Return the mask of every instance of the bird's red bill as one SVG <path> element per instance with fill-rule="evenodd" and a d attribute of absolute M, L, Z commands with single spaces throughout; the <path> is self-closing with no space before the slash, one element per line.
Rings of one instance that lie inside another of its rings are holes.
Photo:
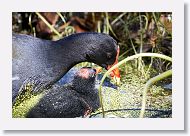
<path fill-rule="evenodd" d="M 110 76 L 113 78 L 114 78 L 115 81 L 116 79 L 116 83 L 119 84 L 120 80 L 120 73 L 118 67 L 115 68 L 115 69 L 110 72 Z M 107 69 L 109 70 L 109 69 L 118 63 L 119 52 L 120 50 L 119 51 L 119 46 L 118 46 L 116 59 L 113 65 L 108 65 Z"/>

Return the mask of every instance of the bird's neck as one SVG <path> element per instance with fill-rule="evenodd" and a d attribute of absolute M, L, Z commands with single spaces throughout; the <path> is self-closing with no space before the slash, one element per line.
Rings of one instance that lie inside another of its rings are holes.
<path fill-rule="evenodd" d="M 94 45 L 97 41 L 89 35 L 90 36 L 86 36 L 85 34 L 78 35 L 80 34 L 76 34 L 69 36 L 55 42 L 57 46 L 57 51 L 55 52 L 60 52 L 59 54 L 63 56 L 58 58 L 60 58 L 67 59 L 62 61 L 67 61 L 68 59 L 68 63 L 70 62 L 73 63 L 69 65 L 73 65 L 72 66 L 78 63 L 86 61 L 91 62 L 86 55 L 91 53 L 89 52 L 94 50 Z"/>
<path fill-rule="evenodd" d="M 56 55 L 60 55 L 59 58 L 61 59 L 60 62 L 61 62 L 62 59 L 62 61 L 63 62 L 67 62 L 67 66 L 68 64 L 72 66 L 73 66 L 81 62 L 87 61 L 86 56 L 86 52 L 87 48 L 89 48 L 87 44 L 83 42 L 79 41 L 81 40 L 77 38 L 72 40 L 75 40 L 74 41 L 74 43 L 71 39 L 71 41 L 66 40 L 64 39 L 66 38 L 62 39 L 56 42 L 57 47 L 56 50 L 58 51 L 55 51 L 60 53 Z M 66 63 L 63 63 L 64 64 Z"/>
<path fill-rule="evenodd" d="M 56 68 L 56 72 L 52 73 L 55 75 L 53 76 L 58 78 L 55 80 L 59 80 L 65 73 L 69 71 L 72 67 L 81 62 L 90 61 L 86 59 L 86 51 L 87 51 L 89 47 L 87 43 L 86 44 L 84 39 L 84 42 L 81 42 L 81 38 L 80 37 L 76 38 L 74 37 L 72 40 L 68 39 L 67 40 L 64 38 L 60 40 L 53 42 L 53 46 L 51 45 L 50 49 L 48 52 L 48 62 L 50 65 L 50 67 L 54 67 L 55 70 Z"/>

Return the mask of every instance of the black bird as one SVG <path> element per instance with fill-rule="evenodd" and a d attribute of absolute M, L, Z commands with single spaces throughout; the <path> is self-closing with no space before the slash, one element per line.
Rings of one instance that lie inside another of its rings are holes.
<path fill-rule="evenodd" d="M 72 84 L 65 86 L 61 86 L 55 85 L 50 89 L 48 91 L 38 103 L 38 104 L 31 109 L 26 116 L 28 118 L 69 118 L 82 117 L 86 117 L 93 111 L 97 110 L 99 107 L 99 100 L 98 91 L 95 87 L 95 84 L 96 70 L 91 68 L 83 67 L 85 68 L 82 68 L 76 73 L 72 82 Z"/>
<path fill-rule="evenodd" d="M 63 85 L 71 83 L 73 80 L 75 75 L 79 69 L 75 67 L 71 68 L 56 84 L 61 85 L 59 86 L 63 86 Z M 110 78 L 106 77 L 102 85 L 108 87 L 110 87 L 114 89 L 118 89 L 116 88 L 118 87 L 110 82 Z M 97 73 L 96 80 L 97 82 L 96 83 L 98 86 L 103 76 L 100 72 L 98 75 Z"/>
<path fill-rule="evenodd" d="M 116 42 L 113 38 L 106 34 L 92 32 L 88 33 L 80 33 L 71 35 L 60 40 L 56 41 L 45 40 L 26 35 L 13 34 L 12 41 L 12 85 L 13 89 L 12 98 L 14 102 L 19 90 L 23 84 L 25 80 L 31 79 L 29 80 L 35 84 L 32 89 L 33 93 L 41 91 L 49 87 L 55 83 L 72 67 L 78 63 L 87 61 L 92 62 L 101 66 L 104 68 L 109 69 L 112 64 L 117 61 L 118 53 L 119 53 L 119 49 Z"/>

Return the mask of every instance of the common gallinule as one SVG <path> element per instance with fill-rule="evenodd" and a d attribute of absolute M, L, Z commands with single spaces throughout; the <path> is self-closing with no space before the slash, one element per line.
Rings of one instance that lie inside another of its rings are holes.
<path fill-rule="evenodd" d="M 17 34 L 13 34 L 12 43 L 12 89 L 13 87 L 12 99 L 14 100 L 18 93 L 19 89 L 22 91 L 21 87 L 25 82 L 23 81 L 30 79 L 31 82 L 26 84 L 32 87 L 32 93 L 38 92 L 49 87 L 61 79 L 66 72 L 71 68 L 78 63 L 86 61 L 96 63 L 104 68 L 108 69 L 117 61 L 119 50 L 119 48 L 115 40 L 110 36 L 106 34 L 99 33 L 93 32 L 88 33 L 79 33 L 71 35 L 60 40 L 56 41 L 45 40 L 26 35 Z"/>

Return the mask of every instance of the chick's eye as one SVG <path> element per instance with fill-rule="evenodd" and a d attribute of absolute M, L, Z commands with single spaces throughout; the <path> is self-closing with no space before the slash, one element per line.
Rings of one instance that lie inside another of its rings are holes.
<path fill-rule="evenodd" d="M 107 58 L 110 59 L 112 58 L 112 54 L 111 53 L 107 53 Z"/>

